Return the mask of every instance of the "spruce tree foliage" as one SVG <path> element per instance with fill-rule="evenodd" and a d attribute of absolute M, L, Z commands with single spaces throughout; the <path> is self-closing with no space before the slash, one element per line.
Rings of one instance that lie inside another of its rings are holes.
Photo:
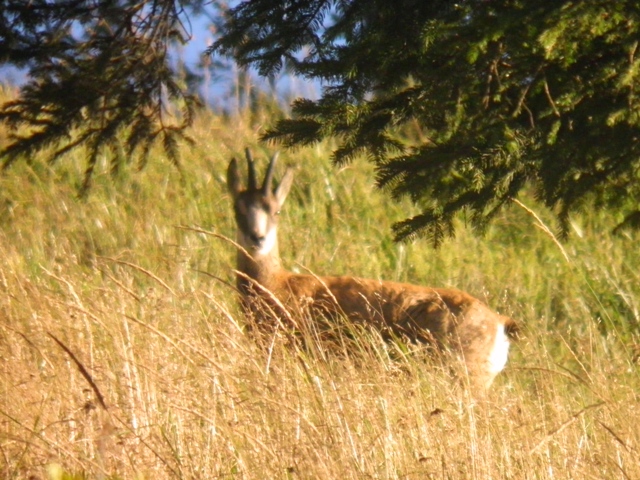
<path fill-rule="evenodd" d="M 269 77 L 285 67 L 297 74 L 324 82 L 323 94 L 319 100 L 298 99 L 294 104 L 292 118 L 279 121 L 264 137 L 290 146 L 311 144 L 330 136 L 340 140 L 332 158 L 339 165 L 363 154 L 377 166 L 377 183 L 395 197 L 410 196 L 423 212 L 394 226 L 398 240 L 426 236 L 436 245 L 454 233 L 454 219 L 460 215 L 480 230 L 525 187 L 534 189 L 536 196 L 557 214 L 562 235 L 568 233 L 570 213 L 583 208 L 617 207 L 627 214 L 628 225 L 637 226 L 638 179 L 640 164 L 640 5 L 635 0 L 589 0 L 543 2 L 532 0 L 246 0 L 231 10 L 211 52 L 227 55 Z"/>
<path fill-rule="evenodd" d="M 21 89 L 19 98 L 1 106 L 0 118 L 15 130 L 12 140 L 0 153 L 5 169 L 18 159 L 32 160 L 35 153 L 47 149 L 53 149 L 49 160 L 54 161 L 67 151 L 83 145 L 89 148 L 83 190 L 89 186 L 99 155 L 107 155 L 112 169 L 117 170 L 123 163 L 136 159 L 140 166 L 144 165 L 154 142 L 161 142 L 170 160 L 179 165 L 177 143 L 190 123 L 197 100 L 171 66 L 168 56 L 169 46 L 175 42 L 184 42 L 190 34 L 187 7 L 196 12 L 204 6 L 205 0 L 178 1 L 90 0 L 3 0 L 0 10 L 0 63 L 9 63 L 28 69 L 29 80 Z M 181 110 L 168 112 L 168 108 Z"/>
<path fill-rule="evenodd" d="M 422 213 L 395 226 L 398 240 L 426 234 L 436 245 L 454 232 L 454 219 L 461 215 L 480 230 L 525 187 L 532 186 L 538 198 L 557 213 L 562 232 L 567 233 L 570 213 L 581 208 L 617 207 L 627 215 L 621 226 L 638 227 L 638 143 L 640 123 L 638 100 L 640 6 L 632 0 L 594 0 L 541 2 L 530 0 L 254 0 L 237 2 L 228 14 L 223 0 L 4 0 L 0 9 L 0 61 L 28 68 L 29 78 L 18 99 L 0 107 L 0 119 L 16 129 L 11 142 L 0 152 L 5 168 L 20 158 L 30 161 L 38 150 L 49 150 L 52 162 L 74 147 L 89 147 L 84 188 L 88 187 L 99 155 L 109 156 L 113 170 L 132 160 L 143 166 L 154 142 L 160 142 L 177 165 L 177 142 L 189 124 L 197 99 L 169 62 L 168 45 L 186 40 L 190 33 L 189 16 L 205 13 L 215 21 L 220 37 L 209 53 L 223 53 L 269 77 L 283 69 L 324 83 L 323 96 L 317 101 L 299 99 L 293 106 L 293 118 L 280 121 L 264 137 L 291 146 L 313 143 L 330 136 L 340 139 L 332 160 L 341 164 L 363 154 L 377 166 L 378 184 L 395 197 L 409 196 L 422 208 Z"/>

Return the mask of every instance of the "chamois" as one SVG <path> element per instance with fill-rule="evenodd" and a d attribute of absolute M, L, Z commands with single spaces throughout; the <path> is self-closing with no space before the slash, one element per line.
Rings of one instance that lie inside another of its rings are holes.
<path fill-rule="evenodd" d="M 388 337 L 392 335 L 450 350 L 462 358 L 470 379 L 474 385 L 487 388 L 506 364 L 511 337 L 517 331 L 513 319 L 495 313 L 481 301 L 458 289 L 422 287 L 411 284 L 358 278 L 354 276 L 319 276 L 289 272 L 282 268 L 278 245 L 278 216 L 293 183 L 293 170 L 289 167 L 275 190 L 272 185 L 277 154 L 271 158 L 262 186 L 257 186 L 255 166 L 250 152 L 247 148 L 248 186 L 243 189 L 237 160 L 232 158 L 227 171 L 228 188 L 232 196 L 237 230 L 238 251 L 237 256 L 237 285 L 244 308 L 265 322 L 276 321 L 274 317 L 285 308 L 288 316 L 304 313 L 323 322 L 341 315 L 354 322 L 363 323 L 376 329 Z"/>

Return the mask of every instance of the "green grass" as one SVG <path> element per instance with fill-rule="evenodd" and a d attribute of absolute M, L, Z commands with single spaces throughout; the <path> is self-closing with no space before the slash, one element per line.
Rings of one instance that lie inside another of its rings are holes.
<path fill-rule="evenodd" d="M 183 178 L 159 152 L 144 171 L 127 168 L 114 179 L 101 170 L 88 200 L 78 200 L 76 187 L 82 178 L 82 153 L 65 159 L 56 167 L 19 164 L 0 179 L 0 477 L 5 478 L 183 478 L 292 479 L 639 478 L 638 317 L 639 303 L 637 234 L 610 235 L 611 212 L 593 211 L 575 219 L 576 234 L 560 248 L 529 211 L 514 204 L 478 239 L 461 222 L 458 236 L 436 252 L 423 242 L 400 246 L 391 241 L 391 224 L 416 211 L 409 203 L 394 203 L 372 188 L 372 169 L 362 161 L 340 171 L 329 166 L 327 145 L 281 154 L 280 174 L 287 162 L 298 166 L 297 178 L 281 219 L 280 249 L 290 269 L 309 269 L 320 274 L 351 274 L 464 289 L 521 323 L 522 339 L 514 346 L 509 364 L 485 400 L 475 401 L 434 362 L 419 353 L 405 357 L 367 331 L 345 343 L 343 353 L 328 356 L 322 349 L 302 352 L 277 339 L 270 350 L 262 348 L 240 330 L 243 322 L 232 287 L 235 251 L 226 241 L 178 227 L 194 226 L 234 238 L 234 226 L 224 180 L 229 159 L 249 145 L 260 160 L 270 153 L 255 138 L 269 118 L 223 119 L 204 113 L 193 128 L 196 146 L 182 148 Z M 91 377 L 109 409 L 101 408 L 91 385 L 50 333 L 70 349 Z M 522 202 L 552 228 L 551 216 L 526 197 Z"/>

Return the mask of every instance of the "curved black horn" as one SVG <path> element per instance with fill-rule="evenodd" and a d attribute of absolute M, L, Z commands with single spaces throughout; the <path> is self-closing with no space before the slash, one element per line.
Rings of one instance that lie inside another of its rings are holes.
<path fill-rule="evenodd" d="M 255 168 L 252 156 L 249 148 L 246 148 L 245 151 L 247 161 L 248 169 L 248 189 L 253 190 L 257 188 L 256 181 L 256 175 Z"/>
<path fill-rule="evenodd" d="M 278 157 L 278 152 L 275 152 L 271 158 L 270 162 L 268 166 L 264 181 L 262 186 L 262 190 L 265 195 L 271 191 L 271 187 L 273 175 L 274 167 Z"/>

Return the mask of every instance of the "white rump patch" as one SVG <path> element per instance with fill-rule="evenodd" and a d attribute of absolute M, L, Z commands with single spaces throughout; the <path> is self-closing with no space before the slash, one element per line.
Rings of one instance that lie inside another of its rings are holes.
<path fill-rule="evenodd" d="M 497 374 L 503 370 L 507 362 L 508 354 L 510 343 L 506 334 L 505 331 L 504 325 L 500 324 L 497 328 L 494 344 L 489 357 L 489 368 L 492 373 Z"/>

